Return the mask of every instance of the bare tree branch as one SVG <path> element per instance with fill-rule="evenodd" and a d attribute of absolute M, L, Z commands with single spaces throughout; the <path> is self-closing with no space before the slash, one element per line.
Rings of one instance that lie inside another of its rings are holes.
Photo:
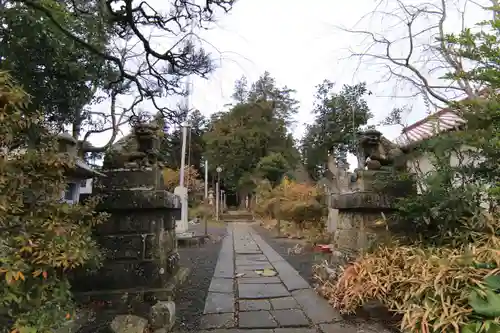
<path fill-rule="evenodd" d="M 143 100 L 143 95 L 138 95 L 128 107 L 124 108 L 120 108 L 122 112 L 117 112 L 117 96 L 130 94 L 132 84 L 131 80 L 114 84 L 109 87 L 107 97 L 110 101 L 110 105 L 109 112 L 101 111 L 82 111 L 74 120 L 72 126 L 72 136 L 78 139 L 83 135 L 82 139 L 78 142 L 83 153 L 98 153 L 103 152 L 109 148 L 115 141 L 121 126 L 127 124 L 131 115 L 135 114 L 134 108 Z M 132 60 L 138 60 L 136 75 L 140 75 L 145 70 L 143 54 L 136 52 L 138 43 L 127 40 L 124 45 L 120 45 L 116 41 L 112 41 L 113 46 L 111 51 L 115 53 L 122 63 L 126 63 Z M 111 130 L 111 136 L 107 143 L 99 147 L 91 146 L 88 141 L 91 135 L 107 132 Z M 102 100 L 98 96 L 96 100 Z"/>
<path fill-rule="evenodd" d="M 466 73 L 465 65 L 454 45 L 448 45 L 445 23 L 448 18 L 448 8 L 452 4 L 445 0 L 438 0 L 434 3 L 424 1 L 416 5 L 400 0 L 393 2 L 382 0 L 377 5 L 376 10 L 370 13 L 371 20 L 378 16 L 390 20 L 387 31 L 376 32 L 372 30 L 338 28 L 343 31 L 365 37 L 362 51 L 350 50 L 350 58 L 359 58 L 358 69 L 370 62 L 370 66 L 376 65 L 381 67 L 387 73 L 381 76 L 384 81 L 395 80 L 399 82 L 406 82 L 419 91 L 427 101 L 436 107 L 441 107 L 448 104 L 458 97 L 473 97 L 481 89 L 461 74 Z M 383 2 L 393 5 L 393 9 L 384 11 L 381 7 Z M 449 73 L 454 79 L 442 79 L 436 75 L 442 76 Z M 458 10 L 464 23 L 465 4 L 462 10 Z M 466 28 L 462 22 L 462 29 Z"/>
<path fill-rule="evenodd" d="M 116 99 L 119 91 L 113 91 L 111 95 L 110 118 L 111 116 L 111 126 L 105 127 L 100 129 L 96 129 L 90 130 L 86 133 L 82 141 L 82 149 L 86 152 L 94 153 L 103 152 L 107 150 L 114 142 L 118 133 L 120 126 L 130 121 L 128 117 L 125 118 L 129 110 L 124 110 L 117 118 L 116 109 Z M 90 136 L 91 134 L 101 133 L 105 132 L 111 130 L 112 132 L 111 138 L 109 139 L 107 143 L 100 147 L 86 146 L 85 144 Z"/>

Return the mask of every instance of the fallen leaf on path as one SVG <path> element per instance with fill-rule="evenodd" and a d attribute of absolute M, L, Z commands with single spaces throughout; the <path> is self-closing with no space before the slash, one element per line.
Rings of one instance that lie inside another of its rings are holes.
<path fill-rule="evenodd" d="M 277 275 L 277 272 L 275 270 L 267 268 L 266 268 L 262 270 L 255 270 L 255 273 L 259 274 L 261 276 L 268 277 L 272 277 Z"/>
<path fill-rule="evenodd" d="M 291 254 L 295 255 L 296 254 L 300 254 L 304 251 L 304 247 L 298 244 L 297 244 L 292 248 L 288 248 L 288 252 L 289 256 Z"/>

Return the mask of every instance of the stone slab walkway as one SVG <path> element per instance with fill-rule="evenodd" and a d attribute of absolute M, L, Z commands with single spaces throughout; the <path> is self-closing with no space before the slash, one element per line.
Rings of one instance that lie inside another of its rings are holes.
<path fill-rule="evenodd" d="M 233 223 L 228 225 L 228 234 L 224 239 L 218 260 L 206 300 L 204 312 L 201 322 L 202 333 L 324 333 L 336 333 L 379 332 L 376 330 L 358 330 L 354 327 L 345 327 L 340 314 L 329 305 L 326 300 L 319 296 L 288 262 L 284 259 L 246 223 Z M 277 276 L 267 277 L 260 276 L 254 270 L 272 268 L 277 272 Z"/>

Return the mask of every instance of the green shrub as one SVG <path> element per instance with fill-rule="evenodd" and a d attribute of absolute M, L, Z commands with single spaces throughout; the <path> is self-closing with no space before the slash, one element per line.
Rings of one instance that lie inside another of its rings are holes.
<path fill-rule="evenodd" d="M 269 181 L 265 180 L 257 184 L 255 191 L 256 201 L 254 206 L 253 204 L 253 210 L 255 215 L 264 218 L 274 218 L 274 200 L 273 198 L 272 187 Z"/>
<path fill-rule="evenodd" d="M 0 71 L 0 145 L 3 149 L 0 155 L 0 228 L 2 236 L 0 242 L 0 307 L 10 310 L 4 315 L 13 332 L 50 332 L 72 317 L 74 309 L 67 274 L 72 269 L 89 264 L 98 264 L 100 256 L 97 245 L 91 236 L 91 227 L 103 220 L 105 216 L 94 212 L 94 201 L 84 205 L 70 205 L 61 202 L 61 195 L 65 188 L 64 170 L 74 166 L 74 161 L 68 156 L 57 152 L 55 138 L 47 131 L 42 113 L 32 113 L 25 107 L 29 101 L 27 95 L 19 88 L 14 85 L 7 74 Z"/>
<path fill-rule="evenodd" d="M 195 218 L 207 219 L 208 220 L 213 219 L 215 215 L 215 210 L 214 206 L 210 205 L 207 203 L 202 203 L 195 207 L 191 208 L 190 207 L 189 214 L 190 219 Z"/>
<path fill-rule="evenodd" d="M 500 41 L 498 37 L 500 30 L 500 21 L 497 15 L 493 15 L 493 20 L 479 23 L 480 27 L 476 32 L 468 28 L 458 35 L 448 35 L 444 41 L 448 52 L 470 64 L 468 72 L 459 71 L 448 75 L 449 79 L 465 82 L 467 86 L 474 87 L 480 86 L 481 90 L 464 89 L 467 98 L 456 102 L 450 102 L 448 107 L 467 122 L 454 131 L 442 133 L 429 140 L 424 141 L 417 149 L 416 153 L 428 155 L 433 171 L 423 172 L 416 166 L 420 195 L 406 197 L 399 202 L 398 206 L 400 218 L 420 234 L 422 241 L 438 245 L 467 241 L 468 236 L 461 223 L 463 219 L 474 221 L 471 217 L 481 215 L 484 210 L 493 213 L 498 212 L 500 199 L 500 80 L 498 63 L 500 58 Z M 499 8 L 488 8 L 492 14 L 497 12 Z"/>
<path fill-rule="evenodd" d="M 497 14 L 499 6 L 490 7 L 493 19 L 482 23 L 480 29 L 464 29 L 461 34 L 444 36 L 436 45 L 450 60 L 449 66 L 456 71 L 448 75 L 447 79 L 459 81 L 467 98 L 458 102 L 449 102 L 447 106 L 466 122 L 452 131 L 441 133 L 419 145 L 414 153 L 427 155 L 431 163 L 423 173 L 416 164 L 416 177 L 419 193 L 400 199 L 397 205 L 400 225 L 408 226 L 403 243 L 377 247 L 373 252 L 364 254 L 346 268 L 329 295 L 333 304 L 345 312 L 352 312 L 371 300 L 379 301 L 391 310 L 402 315 L 401 329 L 405 332 L 426 333 L 500 333 L 500 188 L 500 80 L 498 63 L 500 58 L 500 22 Z M 454 66 L 456 60 L 468 64 L 466 73 L 462 67 Z M 426 85 L 427 90 L 434 89 Z"/>

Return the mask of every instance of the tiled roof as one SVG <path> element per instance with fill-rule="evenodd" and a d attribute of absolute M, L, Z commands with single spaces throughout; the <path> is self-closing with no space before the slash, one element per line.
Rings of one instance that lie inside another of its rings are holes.
<path fill-rule="evenodd" d="M 432 137 L 440 133 L 457 129 L 466 122 L 465 119 L 461 118 L 453 109 L 446 108 L 426 117 L 423 119 L 403 129 L 402 134 L 395 139 L 395 143 L 401 147 L 407 147 Z"/>
<path fill-rule="evenodd" d="M 82 171 L 82 172 L 90 177 L 97 176 L 105 177 L 106 175 L 96 170 L 89 165 L 83 160 L 81 158 L 77 157 L 75 161 L 75 163 L 76 167 Z"/>
<path fill-rule="evenodd" d="M 444 108 L 435 113 L 430 115 L 419 121 L 403 129 L 402 134 L 394 140 L 396 144 L 403 148 L 435 136 L 440 133 L 452 130 L 456 130 L 466 123 L 466 120 L 459 116 L 456 111 L 450 108 Z M 492 92 L 492 90 L 488 88 L 484 88 L 475 92 L 474 98 L 487 98 Z M 495 90 L 494 94 L 500 94 L 500 90 Z M 471 99 L 467 97 L 461 100 L 464 101 Z"/>

